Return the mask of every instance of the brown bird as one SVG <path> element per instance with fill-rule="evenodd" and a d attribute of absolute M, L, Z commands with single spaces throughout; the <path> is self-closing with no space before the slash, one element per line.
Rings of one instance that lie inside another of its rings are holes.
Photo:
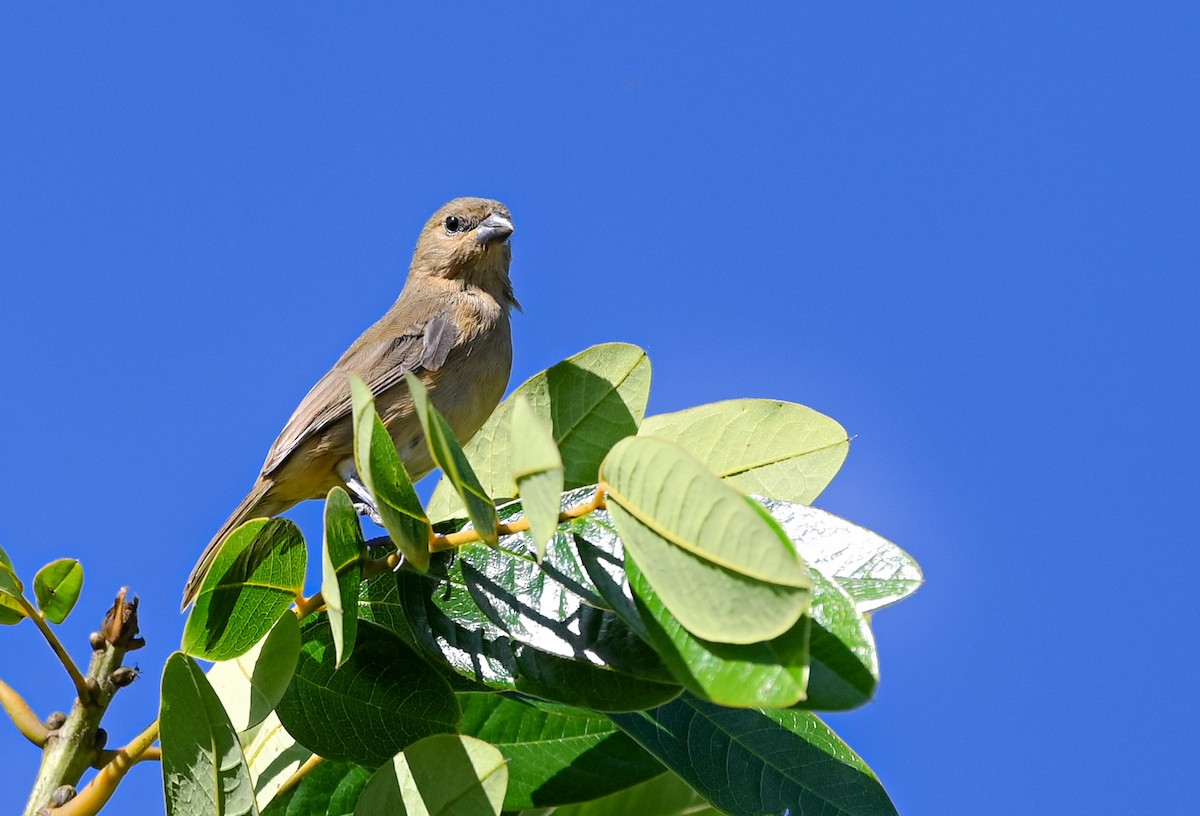
<path fill-rule="evenodd" d="M 362 497 L 353 462 L 351 403 L 347 373 L 355 372 L 371 387 L 379 415 L 398 448 L 406 470 L 414 482 L 432 470 L 433 464 L 403 376 L 406 371 L 417 375 L 461 442 L 467 441 L 493 412 L 507 386 L 511 365 L 510 308 L 519 308 L 509 277 L 511 250 L 507 242 L 514 229 L 509 209 L 495 200 L 459 197 L 440 208 L 424 226 L 416 246 L 405 286 L 390 309 L 358 338 L 303 399 L 270 450 L 253 488 L 209 543 L 187 581 L 181 609 L 192 603 L 226 535 L 249 519 L 274 516 L 304 500 L 324 497 L 333 486 L 346 484 Z"/>

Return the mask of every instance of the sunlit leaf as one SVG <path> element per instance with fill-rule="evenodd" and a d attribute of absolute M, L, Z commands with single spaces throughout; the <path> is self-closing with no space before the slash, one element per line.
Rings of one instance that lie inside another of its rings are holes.
<path fill-rule="evenodd" d="M 412 745 L 375 773 L 361 794 L 355 812 L 356 816 L 380 816 L 387 814 L 414 816 L 500 816 L 508 779 L 508 768 L 505 759 L 495 747 L 473 737 L 453 735 L 439 735 L 426 738 Z"/>
<path fill-rule="evenodd" d="M 565 490 L 595 483 L 598 466 L 612 445 L 624 437 L 635 434 L 645 412 L 651 379 L 651 364 L 643 349 L 624 343 L 604 343 L 585 350 L 530 378 L 502 403 L 464 449 L 488 495 L 495 497 L 511 497 L 517 495 L 512 462 L 511 411 L 518 397 L 527 398 L 535 414 L 549 424 L 563 461 Z M 436 488 L 427 510 L 432 518 L 441 519 L 462 514 L 462 504 L 445 478 Z"/>
<path fill-rule="evenodd" d="M 17 576 L 11 560 L 6 552 L 0 546 L 0 625 L 12 625 L 18 623 L 26 617 L 23 607 L 15 600 L 23 596 L 23 585 Z"/>
<path fill-rule="evenodd" d="M 561 497 L 564 487 L 563 462 L 548 425 L 534 411 L 526 397 L 519 395 L 514 400 L 512 411 L 512 457 L 515 481 L 522 500 L 523 512 L 530 525 L 530 534 L 535 544 L 538 560 L 544 556 L 546 544 L 557 530 Z"/>
<path fill-rule="evenodd" d="M 424 510 L 392 440 L 376 411 L 370 389 L 356 374 L 349 374 L 354 430 L 354 457 L 357 474 L 375 500 L 376 507 L 385 529 L 407 561 L 422 572 L 428 567 L 431 529 Z"/>
<path fill-rule="evenodd" d="M 185 626 L 182 649 L 185 653 L 208 660 L 229 660 L 244 654 L 266 635 L 302 591 L 306 561 L 306 546 L 300 530 L 289 519 L 253 519 L 234 530 L 225 540 L 204 580 Z"/>
<path fill-rule="evenodd" d="M 240 732 L 253 727 L 261 722 L 270 714 L 288 686 L 297 662 L 300 645 L 300 629 L 294 614 L 282 614 L 265 638 L 244 654 L 234 659 L 214 663 L 207 676 L 236 730 Z"/>
<path fill-rule="evenodd" d="M 838 583 L 851 597 L 860 612 L 870 612 L 901 600 L 916 591 L 923 581 L 922 570 L 910 555 L 894 544 L 871 531 L 819 509 L 770 499 L 758 499 L 778 521 L 810 567 L 819 571 Z"/>
<path fill-rule="evenodd" d="M 834 420 L 802 405 L 763 399 L 739 399 L 708 404 L 668 414 L 647 417 L 639 432 L 677 443 L 713 471 L 741 491 L 807 504 L 812 502 L 836 475 L 847 455 L 850 441 L 844 428 Z"/>
<path fill-rule="evenodd" d="M 324 521 L 324 544 L 322 550 L 322 594 L 327 611 L 339 667 L 349 656 L 354 644 L 357 625 L 358 596 L 362 570 L 361 564 L 366 554 L 361 527 L 350 497 L 342 488 L 334 486 L 326 498 Z"/>
<path fill-rule="evenodd" d="M 313 752 L 297 742 L 280 722 L 276 713 L 272 711 L 263 722 L 240 736 L 254 788 L 257 805 L 261 810 L 266 809 L 282 786 L 307 762 L 314 756 Z"/>
<path fill-rule="evenodd" d="M 433 405 L 424 387 L 416 377 L 406 371 L 405 378 L 413 398 L 415 412 L 420 420 L 432 458 L 455 490 L 465 506 L 468 517 L 482 541 L 492 545 L 496 544 L 498 519 L 494 503 L 478 480 L 449 424 Z"/>
<path fill-rule="evenodd" d="M 607 484 L 608 508 L 629 556 L 634 558 L 667 608 L 692 633 L 707 640 L 731 643 L 746 643 L 769 640 L 791 629 L 808 607 L 810 580 L 807 569 L 776 522 L 759 506 L 721 480 L 676 444 L 650 437 L 630 437 L 615 445 L 601 466 L 601 479 Z"/>
<path fill-rule="evenodd" d="M 83 584 L 83 566 L 77 559 L 64 558 L 51 562 L 38 571 L 34 579 L 34 591 L 38 606 L 49 622 L 60 624 L 66 619 L 78 599 Z"/>

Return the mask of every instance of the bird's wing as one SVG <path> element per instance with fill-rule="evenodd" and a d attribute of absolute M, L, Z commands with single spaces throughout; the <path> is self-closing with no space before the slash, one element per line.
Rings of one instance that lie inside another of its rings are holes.
<path fill-rule="evenodd" d="M 263 475 L 271 475 L 304 440 L 351 414 L 351 403 L 347 374 L 353 372 L 361 376 L 374 394 L 378 395 L 402 380 L 405 372 L 432 371 L 440 369 L 458 340 L 459 334 L 448 309 L 420 324 L 410 324 L 402 335 L 377 340 L 378 332 L 368 330 L 314 386 L 302 401 L 271 448 L 263 467 Z"/>

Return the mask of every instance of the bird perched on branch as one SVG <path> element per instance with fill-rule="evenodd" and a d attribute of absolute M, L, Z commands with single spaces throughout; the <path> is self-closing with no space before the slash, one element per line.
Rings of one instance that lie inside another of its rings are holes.
<path fill-rule="evenodd" d="M 405 371 L 417 375 L 459 439 L 464 442 L 476 432 L 500 402 L 510 374 L 512 353 L 509 313 L 517 304 L 509 277 L 511 252 L 508 240 L 514 229 L 509 209 L 495 200 L 462 197 L 446 204 L 431 217 L 420 234 L 403 291 L 385 315 L 361 335 L 303 399 L 270 450 L 254 486 L 206 547 L 185 586 L 182 609 L 193 601 L 227 534 L 247 520 L 275 515 L 306 499 L 323 498 L 332 486 L 355 482 L 349 372 L 357 373 L 371 389 L 379 415 L 396 444 L 408 474 L 415 481 L 433 469 L 433 463 L 404 378 Z"/>

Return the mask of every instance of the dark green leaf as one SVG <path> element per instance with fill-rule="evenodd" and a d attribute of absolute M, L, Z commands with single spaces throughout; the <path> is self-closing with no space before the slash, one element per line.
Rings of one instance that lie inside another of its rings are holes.
<path fill-rule="evenodd" d="M 499 816 L 508 779 L 507 763 L 496 748 L 472 737 L 452 735 L 438 735 L 425 738 L 411 746 L 374 774 L 361 794 L 355 813 L 359 816 L 376 816 L 409 814 L 416 816 Z"/>
<path fill-rule="evenodd" d="M 793 816 L 893 816 L 896 812 L 885 791 L 867 765 L 821 721 L 812 713 L 790 709 L 765 711 L 722 708 L 687 695 L 648 712 L 612 715 L 617 724 L 718 808 L 733 816 L 789 813 Z"/>
<path fill-rule="evenodd" d="M 34 579 L 34 591 L 38 606 L 48 621 L 59 625 L 66 619 L 78 599 L 82 587 L 83 577 L 83 569 L 81 563 L 75 559 L 64 558 L 51 562 L 38 571 Z"/>
<path fill-rule="evenodd" d="M 325 602 L 339 666 L 349 657 L 354 643 L 357 624 L 358 597 L 363 563 L 366 553 L 361 527 L 349 495 L 342 488 L 334 486 L 327 495 L 324 518 L 324 545 L 322 551 L 322 595 Z"/>
<path fill-rule="evenodd" d="M 212 814 L 258 814 L 248 770 L 237 736 L 219 700 L 196 663 L 180 652 L 168 657 L 163 673 L 159 721 L 161 732 L 163 782 L 168 816 L 208 816 Z"/>
<path fill-rule="evenodd" d="M 410 373 L 406 373 L 405 378 L 413 398 L 414 408 L 422 427 L 432 458 L 453 487 L 466 508 L 467 516 L 482 541 L 491 545 L 496 544 L 498 520 L 495 505 L 477 478 L 449 424 L 433 405 L 424 387 L 417 378 Z"/>
<path fill-rule="evenodd" d="M 639 432 L 675 442 L 740 491 L 808 504 L 815 499 L 838 472 L 848 452 L 849 438 L 844 428 L 834 420 L 802 405 L 763 399 L 738 399 L 704 405 L 669 414 L 647 417 Z"/>
<path fill-rule="evenodd" d="M 460 548 L 452 564 L 442 555 L 426 577 L 404 572 L 396 574 L 405 623 L 424 650 L 447 663 L 464 676 L 498 690 L 514 690 L 553 701 L 601 710 L 631 710 L 659 704 L 679 692 L 657 655 L 612 612 L 587 601 L 600 600 L 576 580 L 560 549 L 573 547 L 567 535 L 556 535 L 543 565 L 534 560 L 528 535 L 505 536 L 497 550 L 474 544 Z M 503 507 L 505 518 L 513 518 L 520 505 Z"/>
<path fill-rule="evenodd" d="M 807 697 L 798 707 L 816 710 L 844 710 L 862 705 L 870 699 L 878 682 L 878 659 L 873 636 L 865 617 L 855 609 L 854 603 L 844 590 L 818 570 L 813 570 L 814 598 L 810 613 L 812 620 L 809 650 L 810 670 Z"/>
<path fill-rule="evenodd" d="M 303 777 L 299 784 L 284 795 L 273 800 L 263 812 L 263 816 L 351 816 L 361 792 L 372 775 L 368 769 L 350 763 L 338 762 L 323 762 Z"/>
<path fill-rule="evenodd" d="M 627 573 L 645 626 L 650 630 L 652 641 L 678 680 L 694 694 L 721 705 L 733 707 L 787 707 L 804 699 L 808 680 L 809 619 L 804 615 L 790 630 L 768 641 L 746 644 L 721 643 L 697 638 L 689 632 L 671 615 L 633 562 L 626 562 Z"/>
<path fill-rule="evenodd" d="M 622 343 L 606 343 L 590 348 L 530 378 L 505 400 L 465 447 L 465 451 L 488 494 L 495 497 L 511 497 L 517 494 L 512 463 L 511 409 L 519 395 L 527 399 L 538 416 L 549 423 L 564 464 L 566 490 L 595 483 L 598 466 L 612 445 L 622 438 L 636 433 L 646 408 L 650 383 L 650 362 L 642 348 Z M 461 514 L 461 503 L 445 479 L 436 488 L 429 505 L 430 516 L 439 519 Z"/>
<path fill-rule="evenodd" d="M 808 570 L 776 522 L 759 506 L 729 486 L 676 444 L 649 437 L 630 437 L 615 445 L 601 466 L 601 479 L 607 483 L 608 508 L 629 557 L 634 558 L 667 608 L 690 632 L 704 639 L 729 643 L 749 643 L 772 639 L 791 629 L 805 612 L 810 601 Z"/>
<path fill-rule="evenodd" d="M 373 397 L 368 386 L 356 375 L 350 373 L 349 378 L 353 407 L 355 465 L 359 477 L 375 499 L 376 508 L 389 535 L 408 562 L 421 571 L 428 568 L 431 528 L 419 499 L 392 440 L 375 409 Z"/>
<path fill-rule="evenodd" d="M 463 712 L 461 732 L 482 739 L 496 746 L 509 762 L 509 782 L 504 804 L 506 809 L 541 807 L 585 801 L 622 789 L 662 773 L 662 765 L 622 732 L 605 716 L 584 710 L 530 701 L 495 693 L 459 694 Z"/>
<path fill-rule="evenodd" d="M 240 526 L 227 537 L 205 578 L 185 627 L 182 650 L 191 655 L 213 661 L 233 659 L 245 653 L 266 635 L 302 591 L 306 561 L 305 542 L 299 529 L 289 519 L 254 519 Z"/>
<path fill-rule="evenodd" d="M 289 684 L 298 659 L 300 644 L 300 627 L 294 614 L 283 614 L 265 638 L 243 655 L 232 660 L 214 663 L 206 677 L 218 695 L 236 730 L 244 731 L 262 722 L 275 707 Z"/>
<path fill-rule="evenodd" d="M 395 635 L 375 625 L 360 621 L 353 655 L 338 669 L 330 629 L 324 616 L 319 615 L 303 622 L 301 655 L 292 681 L 276 710 L 283 725 L 303 745 L 326 758 L 376 767 L 388 761 L 395 753 L 416 740 L 431 734 L 455 731 L 460 712 L 452 691 L 442 678 Z"/>

